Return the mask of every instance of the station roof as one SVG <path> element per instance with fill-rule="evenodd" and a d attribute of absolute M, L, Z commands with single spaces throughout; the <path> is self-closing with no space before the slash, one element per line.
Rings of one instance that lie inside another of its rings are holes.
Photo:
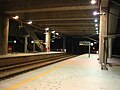
<path fill-rule="evenodd" d="M 95 24 L 98 24 L 97 28 L 98 27 L 99 29 L 99 16 L 98 15 L 94 16 L 93 13 L 94 11 L 98 11 L 98 2 L 95 3 L 97 4 L 92 5 L 91 2 L 91 0 L 0 0 L 0 11 L 11 15 L 18 15 L 22 20 L 26 21 L 30 20 L 32 21 L 34 25 L 44 28 L 49 28 L 52 30 L 54 30 L 62 35 L 81 36 L 86 35 L 84 36 L 96 35 L 96 29 Z M 95 23 L 94 20 L 97 19 L 98 21 L 98 22 Z M 39 31 L 41 32 L 44 31 L 40 29 Z"/>

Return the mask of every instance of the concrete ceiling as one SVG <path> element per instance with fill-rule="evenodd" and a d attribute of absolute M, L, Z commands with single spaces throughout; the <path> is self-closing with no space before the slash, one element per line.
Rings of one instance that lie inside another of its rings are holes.
<path fill-rule="evenodd" d="M 98 16 L 93 16 L 93 12 L 98 9 L 98 5 L 93 5 L 89 2 L 92 0 L 0 0 L 0 11 L 4 13 L 6 13 L 12 15 L 18 15 L 20 18 L 21 19 L 25 21 L 30 20 L 32 20 L 34 25 L 40 26 L 40 27 L 44 28 L 48 27 L 52 30 L 54 30 L 62 35 L 77 35 L 75 36 L 83 35 L 87 35 L 87 36 L 96 34 L 95 25 L 94 19 L 96 18 L 99 19 Z"/>

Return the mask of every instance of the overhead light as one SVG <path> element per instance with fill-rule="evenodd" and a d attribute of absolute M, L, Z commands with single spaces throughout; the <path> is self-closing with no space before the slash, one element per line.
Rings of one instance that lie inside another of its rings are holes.
<path fill-rule="evenodd" d="M 96 28 L 98 25 L 99 24 L 95 24 Z"/>
<path fill-rule="evenodd" d="M 96 34 L 99 34 L 98 30 L 97 32 L 96 30 Z"/>
<path fill-rule="evenodd" d="M 51 33 L 55 33 L 55 31 L 51 31 Z"/>
<path fill-rule="evenodd" d="M 50 30 L 48 29 L 50 28 L 45 28 L 46 31 Z"/>
<path fill-rule="evenodd" d="M 95 44 L 91 43 L 90 45 L 93 46 Z"/>
<path fill-rule="evenodd" d="M 107 13 L 103 12 L 103 16 L 104 15 Z"/>
<path fill-rule="evenodd" d="M 18 16 L 14 16 L 13 19 L 18 19 L 20 17 Z"/>
<path fill-rule="evenodd" d="M 56 33 L 56 35 L 59 35 L 59 33 Z"/>
<path fill-rule="evenodd" d="M 95 19 L 94 22 L 98 22 L 98 19 Z"/>
<path fill-rule="evenodd" d="M 96 27 L 96 30 L 98 30 L 98 27 Z"/>
<path fill-rule="evenodd" d="M 50 41 L 53 42 L 54 42 L 54 40 Z"/>
<path fill-rule="evenodd" d="M 15 43 L 18 41 L 14 40 L 14 44 Z"/>
<path fill-rule="evenodd" d="M 96 10 L 95 12 L 94 10 L 93 15 L 95 15 L 95 16 L 99 14 Z"/>
<path fill-rule="evenodd" d="M 32 21 L 30 21 L 26 23 L 31 24 L 32 24 Z"/>
<path fill-rule="evenodd" d="M 34 43 L 34 41 L 31 41 L 31 43 Z"/>
<path fill-rule="evenodd" d="M 96 4 L 96 0 L 91 0 L 91 4 Z"/>
<path fill-rule="evenodd" d="M 94 44 L 97 44 L 97 42 L 94 42 Z"/>

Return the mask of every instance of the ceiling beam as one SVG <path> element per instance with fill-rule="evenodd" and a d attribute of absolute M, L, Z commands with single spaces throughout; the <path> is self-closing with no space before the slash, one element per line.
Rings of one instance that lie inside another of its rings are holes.
<path fill-rule="evenodd" d="M 74 31 L 72 32 L 77 31 L 97 31 L 94 29 L 53 29 L 56 31 L 72 31 L 70 32 Z"/>
<path fill-rule="evenodd" d="M 59 7 L 45 8 L 32 8 L 32 6 L 30 6 L 31 8 L 30 9 L 26 9 L 22 10 L 21 8 L 21 10 L 17 10 L 13 8 L 12 10 L 5 11 L 5 13 L 13 14 L 14 13 L 30 13 L 41 12 L 45 12 L 58 11 L 64 11 L 77 10 L 87 10 L 94 9 L 98 9 L 98 6 L 96 5 L 92 6 L 94 5 L 89 5 L 91 6 L 75 6 L 63 7 Z"/>
<path fill-rule="evenodd" d="M 90 26 L 86 26 L 88 27 L 84 26 L 63 26 L 65 27 L 61 26 L 57 27 L 59 26 L 49 26 L 49 28 L 54 29 L 66 29 L 77 28 L 75 29 L 79 28 L 84 29 L 89 28 L 90 29 L 94 29 L 96 27 Z"/>
<path fill-rule="evenodd" d="M 74 26 L 72 25 L 78 25 L 82 26 L 80 25 L 86 26 L 90 26 L 90 25 L 94 26 L 96 24 L 94 23 L 36 23 L 40 25 L 44 25 L 47 26 L 45 25 L 49 26 L 48 25 L 52 26 L 56 25 L 60 26 L 59 25 L 65 26 L 66 25 Z"/>
<path fill-rule="evenodd" d="M 59 19 L 55 18 L 57 19 L 35 19 L 37 20 L 33 19 L 34 20 L 30 19 L 34 22 L 45 21 L 74 21 L 85 20 L 89 20 L 100 19 L 98 18 L 63 18 Z"/>

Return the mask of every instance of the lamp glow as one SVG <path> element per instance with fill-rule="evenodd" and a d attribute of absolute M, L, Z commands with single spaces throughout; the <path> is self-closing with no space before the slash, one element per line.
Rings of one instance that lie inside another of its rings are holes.
<path fill-rule="evenodd" d="M 17 43 L 16 39 L 15 41 L 14 39 L 14 43 Z"/>
<path fill-rule="evenodd" d="M 55 31 L 51 31 L 51 33 L 55 33 Z"/>
<path fill-rule="evenodd" d="M 56 33 L 56 35 L 59 35 L 59 33 Z"/>
<path fill-rule="evenodd" d="M 13 19 L 18 19 L 20 17 L 18 16 L 14 16 Z"/>
<path fill-rule="evenodd" d="M 96 27 L 96 30 L 98 30 L 98 27 Z"/>
<path fill-rule="evenodd" d="M 99 14 L 98 12 L 94 11 L 93 14 L 95 16 Z"/>
<path fill-rule="evenodd" d="M 30 21 L 26 23 L 31 24 L 32 24 L 32 21 Z"/>
<path fill-rule="evenodd" d="M 94 22 L 98 22 L 98 19 L 95 19 Z"/>
<path fill-rule="evenodd" d="M 99 34 L 98 30 L 97 32 L 96 30 L 96 34 Z"/>
<path fill-rule="evenodd" d="M 96 4 L 96 0 L 91 0 L 91 4 Z"/>
<path fill-rule="evenodd" d="M 93 46 L 95 44 L 91 43 L 90 45 Z"/>
<path fill-rule="evenodd" d="M 99 24 L 95 24 L 96 28 L 98 25 Z"/>
<path fill-rule="evenodd" d="M 34 41 L 31 41 L 31 43 L 34 43 Z"/>
<path fill-rule="evenodd" d="M 50 28 L 45 28 L 46 31 L 50 30 L 48 29 Z"/>

